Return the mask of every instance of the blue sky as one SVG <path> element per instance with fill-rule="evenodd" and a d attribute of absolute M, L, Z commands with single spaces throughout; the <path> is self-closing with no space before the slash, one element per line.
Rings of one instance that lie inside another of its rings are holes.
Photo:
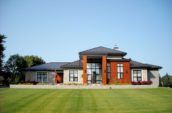
<path fill-rule="evenodd" d="M 71 61 L 79 59 L 78 52 L 84 50 L 98 46 L 103 46 L 111 48 L 117 44 L 121 50 L 128 53 L 126 57 L 134 59 L 134 60 L 163 66 L 163 69 L 160 71 L 162 75 L 166 73 L 172 74 L 172 65 L 171 61 L 172 55 L 171 45 L 172 41 L 172 1 L 168 0 L 97 0 L 0 0 L 0 33 L 5 35 L 8 37 L 5 44 L 6 48 L 5 55 L 6 55 L 5 60 L 8 60 L 9 56 L 17 53 L 23 55 L 37 55 L 42 57 L 46 62 L 61 61 Z"/>

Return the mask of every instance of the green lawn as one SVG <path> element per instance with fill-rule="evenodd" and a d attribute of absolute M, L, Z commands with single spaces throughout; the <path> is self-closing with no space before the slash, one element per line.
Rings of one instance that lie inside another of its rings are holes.
<path fill-rule="evenodd" d="M 168 88 L 160 88 L 156 89 L 138 89 L 104 90 L 50 90 L 42 89 L 44 90 L 32 89 L 0 89 L 0 113 L 172 113 L 172 89 Z"/>

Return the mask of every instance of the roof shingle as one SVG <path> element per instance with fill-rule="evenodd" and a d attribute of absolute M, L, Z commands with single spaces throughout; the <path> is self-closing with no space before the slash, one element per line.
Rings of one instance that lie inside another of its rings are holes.
<path fill-rule="evenodd" d="M 61 66 L 66 64 L 70 62 L 51 62 L 49 63 L 43 64 L 31 67 L 26 69 L 28 71 L 48 71 L 59 70 L 63 70 L 61 67 Z"/>
<path fill-rule="evenodd" d="M 82 64 L 81 60 L 79 60 L 69 63 L 66 64 L 61 66 L 61 68 L 82 68 Z"/>
<path fill-rule="evenodd" d="M 141 68 L 154 69 L 161 69 L 162 67 L 156 65 L 148 64 L 143 63 L 131 60 L 130 63 L 130 67 L 133 68 Z"/>
<path fill-rule="evenodd" d="M 99 46 L 99 47 L 94 48 L 80 52 L 79 51 L 79 55 L 119 55 L 124 56 L 128 53 L 117 50 L 104 47 L 103 46 Z"/>

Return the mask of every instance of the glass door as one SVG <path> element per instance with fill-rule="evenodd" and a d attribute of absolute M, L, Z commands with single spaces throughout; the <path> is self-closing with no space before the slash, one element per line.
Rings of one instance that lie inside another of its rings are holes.
<path fill-rule="evenodd" d="M 102 80 L 101 69 L 101 64 L 99 63 L 87 63 L 87 73 L 88 79 L 87 83 L 90 84 L 101 84 Z"/>

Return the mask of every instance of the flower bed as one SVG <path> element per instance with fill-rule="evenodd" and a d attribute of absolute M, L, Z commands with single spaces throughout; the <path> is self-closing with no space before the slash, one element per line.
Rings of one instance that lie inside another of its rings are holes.
<path fill-rule="evenodd" d="M 133 86 L 134 85 L 151 85 L 152 83 L 152 81 L 139 81 L 137 82 L 131 82 Z"/>

